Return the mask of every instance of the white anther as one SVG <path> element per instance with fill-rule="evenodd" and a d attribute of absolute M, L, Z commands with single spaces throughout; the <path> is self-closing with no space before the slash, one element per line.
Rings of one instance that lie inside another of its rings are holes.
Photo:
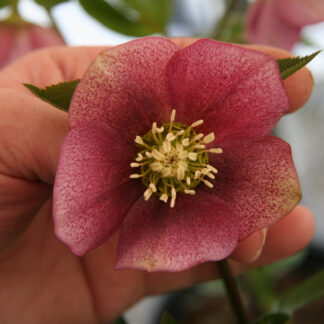
<path fill-rule="evenodd" d="M 201 173 L 204 175 L 206 175 L 211 171 L 207 168 L 203 168 L 202 170 L 201 168 Z"/>
<path fill-rule="evenodd" d="M 203 120 L 199 120 L 191 124 L 191 127 L 196 127 L 202 124 L 203 122 Z"/>
<path fill-rule="evenodd" d="M 166 194 L 162 194 L 159 198 L 160 200 L 166 203 L 167 203 L 168 200 L 168 196 Z"/>
<path fill-rule="evenodd" d="M 157 133 L 162 133 L 164 131 L 164 127 L 162 125 L 161 127 L 156 129 Z"/>
<path fill-rule="evenodd" d="M 154 171 L 161 172 L 163 169 L 163 167 L 161 163 L 159 162 L 154 162 L 150 164 L 151 169 Z"/>
<path fill-rule="evenodd" d="M 152 157 L 157 160 L 160 161 L 165 159 L 165 155 L 157 150 L 155 148 L 151 153 Z"/>
<path fill-rule="evenodd" d="M 195 171 L 194 179 L 196 179 L 200 178 L 201 174 L 201 172 L 202 171 L 199 170 Z"/>
<path fill-rule="evenodd" d="M 178 161 L 178 166 L 182 166 L 186 172 L 187 168 L 188 170 L 188 164 L 184 161 L 180 161 L 182 160 Z"/>
<path fill-rule="evenodd" d="M 189 186 L 191 184 L 191 180 L 189 176 L 187 176 L 186 181 L 187 185 Z"/>
<path fill-rule="evenodd" d="M 143 155 L 140 153 L 138 153 L 138 155 L 136 159 L 134 160 L 138 161 L 138 162 L 143 160 Z"/>
<path fill-rule="evenodd" d="M 212 132 L 210 133 L 204 137 L 203 141 L 205 144 L 213 142 L 215 139 L 214 133 Z"/>
<path fill-rule="evenodd" d="M 161 172 L 163 176 L 163 177 L 167 177 L 171 175 L 172 173 L 171 168 L 167 167 L 165 168 L 163 168 L 163 170 Z"/>
<path fill-rule="evenodd" d="M 130 178 L 134 179 L 142 177 L 142 175 L 138 174 L 133 174 L 129 176 L 131 177 Z"/>
<path fill-rule="evenodd" d="M 152 189 L 150 188 L 148 188 L 144 193 L 144 198 L 146 201 L 149 200 L 150 196 L 151 198 L 152 193 Z"/>
<path fill-rule="evenodd" d="M 152 192 L 156 192 L 157 191 L 156 187 L 154 183 L 150 183 L 149 187 L 152 189 Z"/>
<path fill-rule="evenodd" d="M 171 199 L 170 206 L 172 209 L 175 205 L 176 195 L 176 191 L 174 187 L 172 187 L 171 192 Z"/>
<path fill-rule="evenodd" d="M 172 141 L 177 138 L 176 137 L 172 132 L 169 132 L 166 137 L 167 140 L 171 142 Z"/>
<path fill-rule="evenodd" d="M 140 166 L 140 164 L 138 163 L 133 162 L 129 165 L 133 168 L 135 168 Z"/>
<path fill-rule="evenodd" d="M 135 141 L 137 144 L 144 145 L 144 141 L 143 140 L 140 136 L 136 136 Z"/>
<path fill-rule="evenodd" d="M 180 136 L 180 135 L 184 134 L 185 131 L 183 130 L 179 130 L 176 134 L 176 136 Z"/>
<path fill-rule="evenodd" d="M 186 190 L 188 189 L 184 190 L 184 193 L 187 194 L 194 195 L 195 194 L 195 190 Z"/>
<path fill-rule="evenodd" d="M 170 152 L 172 147 L 170 142 L 168 141 L 164 141 L 163 144 L 163 149 L 164 153 L 166 153 Z"/>
<path fill-rule="evenodd" d="M 210 173 L 208 173 L 207 176 L 211 179 L 215 179 L 215 178 L 214 174 Z"/>
<path fill-rule="evenodd" d="M 152 132 L 155 133 L 157 129 L 157 123 L 155 122 L 153 122 L 152 127 Z"/>
<path fill-rule="evenodd" d="M 205 147 L 205 145 L 203 144 L 197 144 L 193 146 L 193 148 L 198 149 L 204 149 Z"/>
<path fill-rule="evenodd" d="M 145 155 L 150 158 L 152 157 L 151 152 L 147 151 L 146 150 Z"/>
<path fill-rule="evenodd" d="M 181 141 L 183 142 L 181 142 L 184 147 L 188 146 L 190 142 L 189 138 L 186 138 Z"/>
<path fill-rule="evenodd" d="M 188 156 L 188 151 L 184 150 L 185 151 L 180 152 L 178 155 L 180 159 L 185 160 Z"/>
<path fill-rule="evenodd" d="M 178 143 L 176 143 L 176 149 L 178 152 L 182 152 L 184 150 L 182 144 Z"/>
<path fill-rule="evenodd" d="M 207 168 L 211 171 L 215 173 L 218 173 L 218 170 L 212 166 L 211 165 L 207 165 Z"/>
<path fill-rule="evenodd" d="M 177 179 L 180 181 L 184 179 L 185 177 L 185 170 L 183 166 L 179 165 L 177 169 Z"/>
<path fill-rule="evenodd" d="M 188 158 L 193 161 L 196 161 L 197 159 L 197 153 L 193 152 L 191 152 L 188 154 Z"/>
<path fill-rule="evenodd" d="M 209 152 L 214 153 L 221 153 L 224 151 L 220 148 L 212 148 L 208 150 Z"/>
<path fill-rule="evenodd" d="M 193 139 L 195 141 L 197 141 L 201 139 L 204 135 L 205 134 L 200 133 L 196 135 Z"/>
<path fill-rule="evenodd" d="M 176 111 L 174 108 L 171 113 L 170 121 L 173 122 L 175 119 Z"/>
<path fill-rule="evenodd" d="M 210 188 L 213 188 L 213 184 L 207 180 L 203 179 L 201 179 L 204 183 L 204 184 Z"/>

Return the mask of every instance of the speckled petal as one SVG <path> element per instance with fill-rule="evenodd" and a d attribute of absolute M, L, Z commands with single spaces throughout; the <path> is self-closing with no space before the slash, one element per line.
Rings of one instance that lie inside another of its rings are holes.
<path fill-rule="evenodd" d="M 63 144 L 58 169 L 55 180 L 53 210 L 56 235 L 70 247 L 74 254 L 81 255 L 103 243 L 119 226 L 123 220 L 128 210 L 141 194 L 144 188 L 140 182 L 129 180 L 131 169 L 129 165 L 135 155 L 135 146 L 127 146 L 119 134 L 108 126 L 99 122 L 86 122 L 71 130 L 66 137 Z"/>
<path fill-rule="evenodd" d="M 211 164 L 219 170 L 214 185 L 214 193 L 229 204 L 240 217 L 240 238 L 242 239 L 255 231 L 269 226 L 278 221 L 294 208 L 301 198 L 301 194 L 297 174 L 292 160 L 290 146 L 280 139 L 269 135 L 255 142 L 246 142 L 239 145 L 223 148 L 223 153 L 218 155 L 211 155 Z"/>
<path fill-rule="evenodd" d="M 153 122 L 168 121 L 170 116 L 170 108 L 168 103 L 164 77 L 166 64 L 170 58 L 178 49 L 174 43 L 164 38 L 149 37 L 135 40 L 106 50 L 101 53 L 82 79 L 73 96 L 70 109 L 70 124 L 72 128 L 85 120 L 99 120 L 118 130 L 122 136 L 132 139 L 137 135 L 144 135 L 150 128 Z"/>
<path fill-rule="evenodd" d="M 176 121 L 189 124 L 197 120 L 204 119 L 204 124 L 200 127 L 203 133 L 215 132 L 216 142 L 232 141 L 238 138 L 251 138 L 267 134 L 271 131 L 278 120 L 290 105 L 280 74 L 277 64 L 271 57 L 259 52 L 235 45 L 203 39 L 177 52 L 169 61 L 166 72 L 169 88 L 171 106 L 177 110 Z"/>
<path fill-rule="evenodd" d="M 207 190 L 199 190 L 195 197 L 182 194 L 177 200 L 174 208 L 160 201 L 155 196 L 146 202 L 142 198 L 133 206 L 122 225 L 118 247 L 117 268 L 136 268 L 151 271 L 181 271 L 203 262 L 222 259 L 228 256 L 236 246 L 238 241 L 239 222 L 225 203 Z"/>

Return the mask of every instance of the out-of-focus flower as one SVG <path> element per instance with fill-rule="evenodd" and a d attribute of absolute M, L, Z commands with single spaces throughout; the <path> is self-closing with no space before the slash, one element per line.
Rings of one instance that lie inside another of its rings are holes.
<path fill-rule="evenodd" d="M 302 27 L 308 25 L 324 21 L 324 0 L 258 0 L 251 5 L 247 15 L 246 33 L 248 40 L 254 43 L 276 46 L 285 49 L 290 49 L 299 40 Z"/>
<path fill-rule="evenodd" d="M 17 23 L 1 22 L 0 25 L 0 68 L 17 58 L 33 50 L 49 46 L 63 45 L 64 43 L 62 38 L 54 28 L 46 28 L 46 29 L 30 23 L 25 23 L 21 22 Z"/>
<path fill-rule="evenodd" d="M 300 199 L 300 189 L 288 144 L 269 134 L 289 104 L 276 62 L 270 57 L 261 53 L 234 45 L 203 39 L 183 49 L 163 38 L 142 38 L 102 52 L 77 86 L 71 103 L 69 119 L 71 129 L 64 141 L 54 187 L 54 213 L 55 227 L 58 237 L 70 247 L 73 253 L 80 256 L 103 243 L 120 228 L 117 263 L 118 268 L 138 268 L 153 271 L 161 270 L 179 271 L 205 261 L 223 259 L 231 253 L 239 241 L 256 231 L 269 226 L 287 214 Z"/>

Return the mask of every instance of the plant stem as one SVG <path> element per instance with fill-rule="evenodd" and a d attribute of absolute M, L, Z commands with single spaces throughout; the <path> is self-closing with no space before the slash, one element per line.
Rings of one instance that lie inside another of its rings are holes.
<path fill-rule="evenodd" d="M 226 27 L 228 20 L 236 6 L 239 1 L 240 0 L 228 0 L 227 2 L 227 6 L 224 14 L 219 24 L 217 25 L 216 30 L 213 34 L 212 38 L 217 39 L 221 36 L 222 33 L 224 28 Z"/>
<path fill-rule="evenodd" d="M 239 291 L 238 285 L 236 280 L 231 271 L 226 259 L 217 262 L 220 275 L 225 285 L 227 293 L 231 303 L 231 305 L 236 316 L 238 324 L 247 324 L 249 323 L 247 315 L 245 311 Z"/>
<path fill-rule="evenodd" d="M 52 27 L 53 27 L 61 36 L 60 31 L 52 14 L 51 9 L 52 8 L 46 7 L 45 9 L 51 22 Z"/>

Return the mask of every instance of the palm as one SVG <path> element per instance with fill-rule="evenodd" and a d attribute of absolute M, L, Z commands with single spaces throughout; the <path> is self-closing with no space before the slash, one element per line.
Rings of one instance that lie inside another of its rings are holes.
<path fill-rule="evenodd" d="M 5 307 L 0 313 L 1 323 L 91 323 L 109 321 L 141 297 L 149 294 L 162 292 L 216 277 L 216 266 L 212 263 L 206 263 L 187 271 L 178 273 L 148 273 L 136 270 L 114 270 L 117 235 L 101 246 L 81 258 L 74 256 L 65 245 L 58 240 L 54 233 L 51 211 L 51 191 L 62 141 L 68 130 L 67 114 L 56 109 L 34 97 L 22 86 L 22 82 L 32 83 L 40 87 L 81 77 L 90 63 L 99 51 L 99 48 L 75 49 L 58 48 L 51 50 L 40 51 L 17 62 L 0 73 L 0 135 L 1 139 L 0 156 L 0 308 Z M 269 231 L 267 244 L 261 257 L 252 266 L 269 262 L 291 254 L 303 247 L 310 239 L 313 228 L 312 218 L 305 209 L 300 208 L 296 210 L 283 221 Z M 248 261 L 253 256 L 260 243 L 257 235 L 249 241 L 243 242 L 235 255 L 237 259 Z M 282 234 L 297 217 L 299 221 L 287 242 Z M 300 98 L 299 105 L 308 97 L 309 93 Z M 311 77 L 305 74 L 300 77 L 304 80 Z M 240 264 L 234 263 L 239 268 L 243 268 Z M 291 239 L 294 235 L 296 240 Z"/>

